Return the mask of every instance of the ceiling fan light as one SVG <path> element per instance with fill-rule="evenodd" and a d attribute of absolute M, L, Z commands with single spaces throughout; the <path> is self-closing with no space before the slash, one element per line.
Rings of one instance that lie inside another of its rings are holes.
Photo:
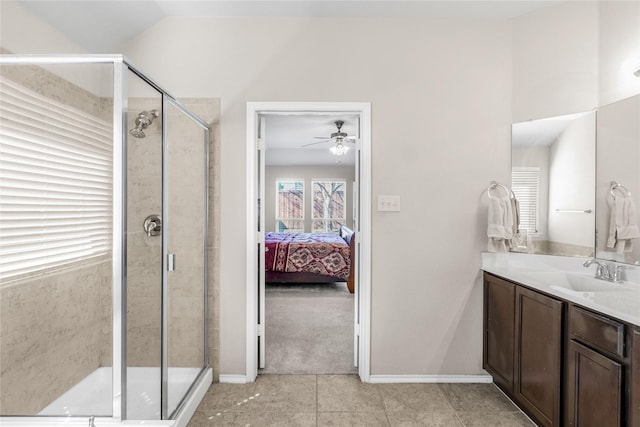
<path fill-rule="evenodd" d="M 334 155 L 337 156 L 341 156 L 346 154 L 349 148 L 341 143 L 342 142 L 337 142 L 337 143 L 329 148 L 330 152 Z"/>

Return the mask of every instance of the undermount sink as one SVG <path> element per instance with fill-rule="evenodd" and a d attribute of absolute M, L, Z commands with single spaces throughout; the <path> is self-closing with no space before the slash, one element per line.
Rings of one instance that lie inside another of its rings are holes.
<path fill-rule="evenodd" d="M 563 283 L 556 283 L 556 287 L 561 287 L 571 291 L 582 292 L 601 292 L 624 291 L 632 290 L 629 287 L 624 285 L 624 283 L 615 283 L 595 278 L 592 274 L 572 273 L 566 273 L 565 276 L 566 281 Z"/>

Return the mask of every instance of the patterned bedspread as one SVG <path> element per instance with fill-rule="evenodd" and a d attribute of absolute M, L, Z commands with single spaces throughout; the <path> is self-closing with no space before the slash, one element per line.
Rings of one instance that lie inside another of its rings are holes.
<path fill-rule="evenodd" d="M 265 237 L 266 250 L 265 257 L 265 266 L 267 271 L 288 272 L 308 272 L 337 277 L 346 281 L 349 275 L 351 264 L 350 249 L 345 241 L 339 234 L 331 233 L 282 233 L 266 232 Z"/>

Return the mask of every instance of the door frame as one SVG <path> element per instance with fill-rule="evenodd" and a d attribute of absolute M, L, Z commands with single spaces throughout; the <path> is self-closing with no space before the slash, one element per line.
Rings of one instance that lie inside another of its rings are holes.
<path fill-rule="evenodd" d="M 356 241 L 359 251 L 359 257 L 357 265 L 357 279 L 356 296 L 358 300 L 358 324 L 354 325 L 354 336 L 358 334 L 358 373 L 362 382 L 370 382 L 370 364 L 371 260 L 371 104 L 367 102 L 247 102 L 246 134 L 247 206 L 246 229 L 247 234 L 246 259 L 246 382 L 254 382 L 258 373 L 258 294 L 257 290 L 258 276 L 258 250 L 259 236 L 257 232 L 256 222 L 258 218 L 257 157 L 257 143 L 259 115 L 291 113 L 295 114 L 328 112 L 332 113 L 347 112 L 360 115 L 360 164 L 358 180 L 360 188 L 359 224 L 356 233 Z"/>

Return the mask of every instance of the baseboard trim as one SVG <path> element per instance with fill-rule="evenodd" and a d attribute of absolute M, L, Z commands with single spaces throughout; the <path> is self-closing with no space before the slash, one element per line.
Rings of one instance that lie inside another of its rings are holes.
<path fill-rule="evenodd" d="M 247 378 L 245 375 L 228 375 L 220 374 L 219 377 L 219 382 L 221 383 L 238 384 L 244 384 L 248 383 Z"/>
<path fill-rule="evenodd" d="M 479 375 L 370 375 L 370 382 L 373 383 L 490 383 L 494 381 L 490 375 L 484 375 Z"/>

